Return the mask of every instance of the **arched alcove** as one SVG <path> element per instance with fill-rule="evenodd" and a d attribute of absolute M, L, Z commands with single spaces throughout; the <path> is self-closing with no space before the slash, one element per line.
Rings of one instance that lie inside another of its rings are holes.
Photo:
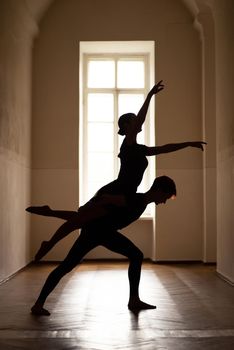
<path fill-rule="evenodd" d="M 132 24 L 129 28 L 129 10 L 134 3 L 130 0 L 118 6 L 113 2 L 111 7 L 104 1 L 101 8 L 91 8 L 87 2 L 69 2 L 63 1 L 53 2 L 48 11 L 40 22 L 40 33 L 36 39 L 34 47 L 33 104 L 33 202 L 43 202 L 43 198 L 48 198 L 52 206 L 77 207 L 78 191 L 78 157 L 74 151 L 78 148 L 76 132 L 78 128 L 78 96 L 75 92 L 78 88 L 78 40 L 140 40 L 154 39 L 156 44 L 156 80 L 163 78 L 168 86 L 165 94 L 156 101 L 156 144 L 202 139 L 202 107 L 201 50 L 200 35 L 195 28 L 193 15 L 181 1 L 164 1 L 139 3 L 132 14 Z M 159 209 L 156 224 L 156 245 L 155 254 L 152 258 L 158 260 L 204 260 L 203 194 L 203 166 L 201 153 L 189 149 L 178 154 L 161 157 L 157 162 L 157 174 L 166 173 L 176 179 L 180 193 L 177 203 Z M 55 226 L 54 222 L 43 226 L 37 222 L 33 229 L 35 246 L 39 245 L 39 232 L 52 232 Z M 184 220 L 182 231 L 178 229 L 180 220 Z M 52 126 L 54 138 L 51 144 L 50 133 Z M 177 233 L 177 248 L 172 241 Z M 147 21 L 147 26 L 139 26 L 138 23 Z M 169 127 L 170 123 L 181 128 Z M 121 18 L 121 27 L 118 23 L 117 18 Z M 91 16 L 95 11 L 95 19 Z M 41 134 L 44 140 L 41 144 Z M 60 187 L 60 193 L 55 189 Z"/>

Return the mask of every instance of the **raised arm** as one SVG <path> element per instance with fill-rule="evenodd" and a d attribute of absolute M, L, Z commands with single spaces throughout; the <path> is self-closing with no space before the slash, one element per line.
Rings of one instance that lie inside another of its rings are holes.
<path fill-rule="evenodd" d="M 145 120 L 149 105 L 152 97 L 159 92 L 164 88 L 164 85 L 162 84 L 162 80 L 155 85 L 153 87 L 149 92 L 143 104 L 136 117 L 136 125 L 137 123 L 140 128 L 142 126 Z"/>
<path fill-rule="evenodd" d="M 149 156 L 150 156 L 167 153 L 174 152 L 188 147 L 192 147 L 201 149 L 202 151 L 204 150 L 204 146 L 202 146 L 207 144 L 208 143 L 201 141 L 194 141 L 190 142 L 176 143 L 167 144 L 160 146 L 151 147 L 147 147 L 147 151 L 146 155 Z"/>
<path fill-rule="evenodd" d="M 153 87 L 149 92 L 143 104 L 138 113 L 134 119 L 134 121 L 131 126 L 131 129 L 129 133 L 126 138 L 127 138 L 127 140 L 131 142 L 141 130 L 141 128 L 146 118 L 147 113 L 151 99 L 154 95 L 161 91 L 164 87 L 161 80 L 155 85 Z"/>

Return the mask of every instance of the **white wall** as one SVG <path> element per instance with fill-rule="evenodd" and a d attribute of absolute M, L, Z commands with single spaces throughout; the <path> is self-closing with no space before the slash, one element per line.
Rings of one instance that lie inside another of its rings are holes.
<path fill-rule="evenodd" d="M 216 53 L 216 90 L 217 130 L 217 138 L 218 142 L 217 157 L 217 208 L 218 230 L 217 271 L 234 284 L 234 201 L 233 197 L 234 191 L 234 105 L 233 101 L 234 81 L 234 68 L 233 64 L 234 60 L 234 3 L 230 0 L 224 1 L 215 1 L 214 7 L 215 21 Z"/>
<path fill-rule="evenodd" d="M 30 260 L 30 254 L 29 219 L 26 215 L 24 209 L 30 200 L 30 156 L 31 128 L 30 118 L 31 116 L 31 43 L 30 36 L 35 28 L 33 23 L 21 3 L 9 0 L 10 1 L 1 1 L 0 6 L 0 117 L 0 193 L 1 197 L 0 204 L 0 282 L 27 264 Z"/>
<path fill-rule="evenodd" d="M 164 79 L 166 87 L 161 96 L 157 96 L 156 113 L 156 139 L 158 144 L 202 139 L 201 76 L 201 45 L 198 33 L 194 27 L 192 17 L 181 1 L 169 0 L 126 1 L 102 0 L 97 2 L 56 0 L 52 5 L 40 24 L 40 34 L 35 42 L 33 66 L 33 173 L 32 180 L 33 186 L 32 205 L 47 203 L 53 207 L 75 209 L 78 205 L 78 158 L 79 102 L 78 98 L 79 80 L 79 40 L 155 40 L 156 52 L 156 80 Z M 187 149 L 180 152 L 159 157 L 157 163 L 158 175 L 165 173 L 175 178 L 178 188 L 178 200 L 158 210 L 157 223 L 156 260 L 200 260 L 203 256 L 203 193 L 202 152 L 192 149 Z M 32 229 L 33 251 L 37 249 L 42 239 L 47 239 L 59 224 L 58 220 L 34 217 Z M 59 245 L 47 258 L 56 260 L 61 259 L 71 243 L 69 239 Z M 136 229 L 136 239 L 142 238 L 140 246 L 145 244 L 145 229 L 138 225 Z M 148 248 L 144 248 L 148 253 L 152 243 L 150 239 Z M 151 227 L 146 235 L 152 236 Z M 174 245 L 175 240 L 179 243 Z"/>
<path fill-rule="evenodd" d="M 202 140 L 201 76 L 201 43 L 199 39 L 199 33 L 195 30 L 192 19 L 190 23 L 180 23 L 172 21 L 166 25 L 165 38 L 157 49 L 156 56 L 158 51 L 158 68 L 163 67 L 162 75 L 166 82 L 166 89 L 158 104 L 156 120 L 156 138 L 157 144 L 183 140 Z M 202 199 L 203 193 L 203 174 L 202 153 L 195 149 L 185 149 L 176 153 L 157 156 L 157 175 L 166 174 L 174 179 L 177 185 L 177 199 L 163 207 L 158 207 L 156 215 L 156 259 L 163 261 L 168 260 L 203 260 L 203 203 Z"/>

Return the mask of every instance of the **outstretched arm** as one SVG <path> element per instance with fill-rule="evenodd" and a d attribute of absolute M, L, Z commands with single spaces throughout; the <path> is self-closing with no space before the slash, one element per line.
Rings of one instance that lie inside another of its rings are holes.
<path fill-rule="evenodd" d="M 204 146 L 202 146 L 207 144 L 208 143 L 201 141 L 193 141 L 191 142 L 175 143 L 152 147 L 147 147 L 147 151 L 146 155 L 149 156 L 150 156 L 167 153 L 174 152 L 188 147 L 192 147 L 201 149 L 202 151 L 204 150 Z"/>
<path fill-rule="evenodd" d="M 130 141 L 135 138 L 136 138 L 136 136 L 141 130 L 141 128 L 143 124 L 145 121 L 147 113 L 151 99 L 154 95 L 161 91 L 164 87 L 161 80 L 155 85 L 153 87 L 149 92 L 143 104 L 135 118 L 132 127 L 132 129 L 127 137 L 128 140 L 126 141 Z"/>

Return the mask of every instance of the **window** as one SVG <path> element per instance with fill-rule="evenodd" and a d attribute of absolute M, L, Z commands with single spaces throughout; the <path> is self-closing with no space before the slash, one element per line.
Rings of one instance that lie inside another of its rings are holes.
<path fill-rule="evenodd" d="M 117 178 L 120 163 L 118 156 L 119 151 L 123 138 L 118 135 L 118 119 L 120 115 L 129 112 L 137 113 L 141 106 L 151 85 L 150 76 L 150 62 L 149 51 L 139 51 L 139 44 L 137 51 L 134 42 L 131 42 L 132 50 L 126 49 L 127 43 L 122 44 L 118 43 L 104 43 L 81 43 L 80 50 L 80 81 L 81 85 L 80 98 L 82 102 L 80 112 L 81 117 L 80 128 L 80 179 L 81 183 L 80 190 L 81 205 L 93 196 L 100 187 Z M 150 144 L 152 136 L 150 133 L 150 121 L 148 117 L 143 130 L 138 136 L 138 143 Z M 150 178 L 145 174 L 140 190 L 145 191 L 149 186 Z M 103 51 L 100 50 L 103 44 Z M 133 49 L 135 46 L 135 53 Z"/>

